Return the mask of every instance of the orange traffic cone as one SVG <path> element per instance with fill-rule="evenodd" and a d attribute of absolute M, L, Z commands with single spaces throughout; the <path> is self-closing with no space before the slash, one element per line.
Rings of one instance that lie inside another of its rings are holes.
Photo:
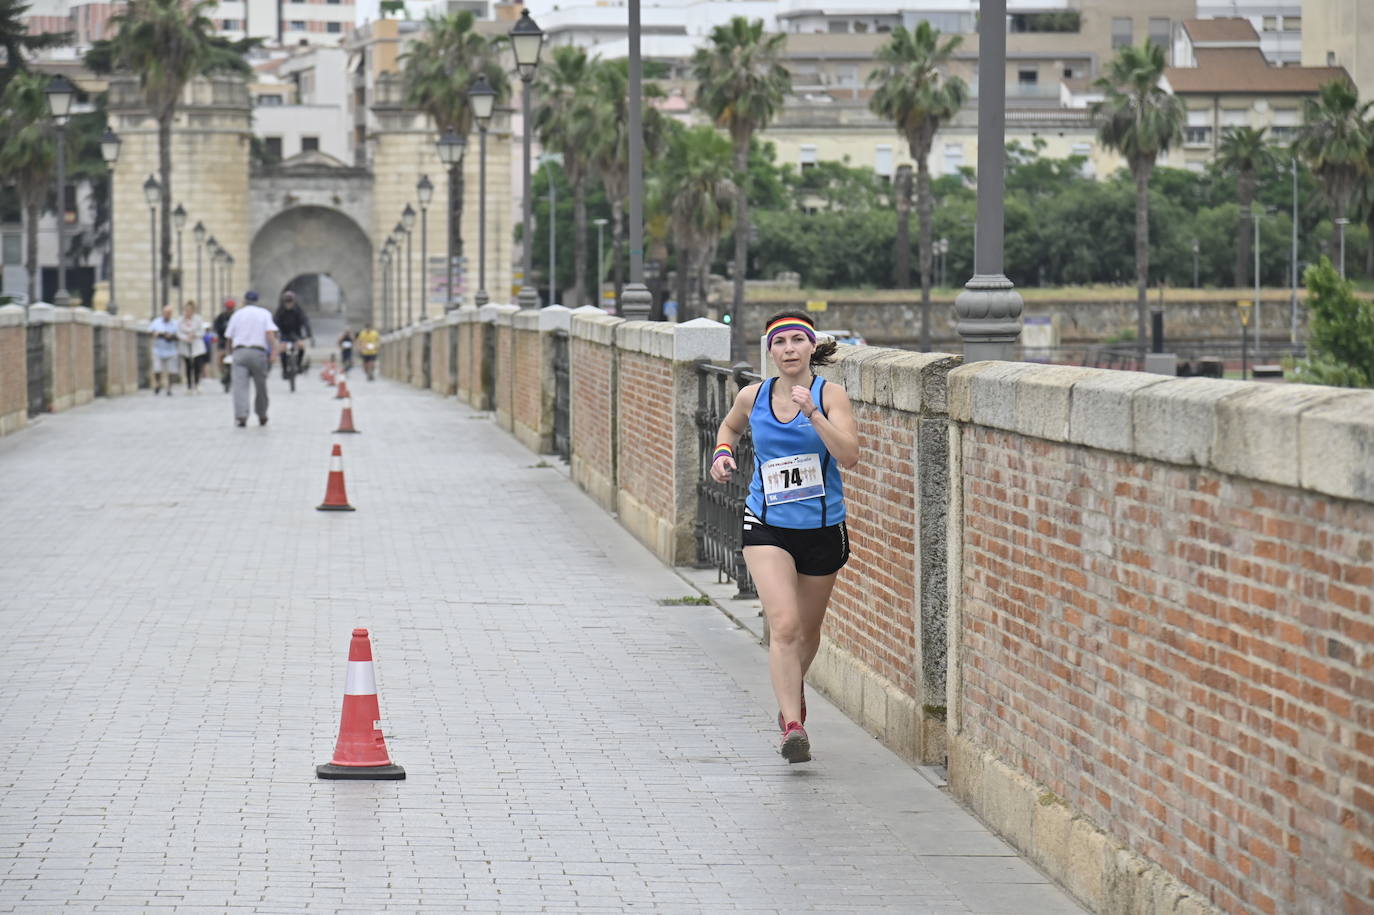
<path fill-rule="evenodd" d="M 334 433 L 361 433 L 354 427 L 351 408 L 351 396 L 344 401 L 339 426 Z"/>
<path fill-rule="evenodd" d="M 318 511 L 354 511 L 355 509 L 348 503 L 342 466 L 342 454 L 340 445 L 335 444 L 332 451 L 328 476 L 326 492 L 323 503 L 316 507 Z"/>
<path fill-rule="evenodd" d="M 346 381 L 341 379 L 338 383 L 337 393 L 335 399 L 344 399 L 349 398 L 349 394 Z"/>
<path fill-rule="evenodd" d="M 317 776 L 326 779 L 370 779 L 401 780 L 405 778 L 404 768 L 391 762 L 380 726 L 380 714 L 369 634 L 366 628 L 355 628 L 352 632 L 339 733 L 333 757 L 329 763 L 317 765 Z"/>

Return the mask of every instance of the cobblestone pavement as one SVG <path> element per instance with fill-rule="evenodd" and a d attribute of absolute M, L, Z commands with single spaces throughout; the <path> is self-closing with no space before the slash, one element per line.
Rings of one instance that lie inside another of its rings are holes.
<path fill-rule="evenodd" d="M 315 377 L 292 395 L 274 378 L 270 425 L 234 428 L 228 398 L 208 382 L 199 396 L 142 394 L 74 409 L 0 441 L 0 617 L 6 649 L 0 708 L 0 911 L 387 911 L 889 911 L 909 913 L 1065 913 L 1082 911 L 921 775 L 882 748 L 818 696 L 811 698 L 815 763 L 791 768 L 780 759 L 762 651 L 713 607 L 659 605 L 692 592 L 546 462 L 527 452 L 483 415 L 437 396 L 354 375 L 354 414 L 361 436 L 333 436 L 340 407 Z M 384 729 L 392 755 L 409 773 L 404 782 L 325 782 L 313 775 L 334 749 L 350 629 L 372 629 Z M 353 514 L 319 513 L 332 441 L 341 441 Z"/>

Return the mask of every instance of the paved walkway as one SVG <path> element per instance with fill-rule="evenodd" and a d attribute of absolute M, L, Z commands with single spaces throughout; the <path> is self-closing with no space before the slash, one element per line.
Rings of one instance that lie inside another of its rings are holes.
<path fill-rule="evenodd" d="M 228 398 L 209 382 L 199 396 L 127 397 L 54 416 L 0 442 L 0 616 L 6 649 L 0 700 L 0 911 L 412 911 L 888 911 L 910 913 L 1076 913 L 1082 911 L 936 788 L 815 695 L 810 701 L 816 762 L 790 768 L 779 757 L 762 650 L 714 607 L 659 605 L 692 592 L 565 479 L 479 414 L 447 399 L 359 376 L 353 380 L 358 436 L 331 436 L 340 408 L 315 377 L 293 396 L 274 378 L 270 425 L 233 428 Z M 313 774 L 334 748 L 350 628 L 372 628 L 385 733 L 406 782 L 326 782 Z M 331 442 L 341 440 L 353 514 L 319 514 Z"/>

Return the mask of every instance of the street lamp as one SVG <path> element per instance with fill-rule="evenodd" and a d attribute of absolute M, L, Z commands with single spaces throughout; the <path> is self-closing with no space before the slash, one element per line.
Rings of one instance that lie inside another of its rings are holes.
<path fill-rule="evenodd" d="M 193 228 L 193 240 L 196 246 L 196 298 L 198 302 L 203 302 L 202 295 L 201 262 L 202 248 L 206 238 L 206 230 L 202 222 L 198 221 Z M 215 304 L 211 302 L 208 312 L 213 315 L 215 308 Z"/>
<path fill-rule="evenodd" d="M 979 25 L 978 180 L 974 275 L 956 299 L 956 330 L 964 340 L 964 363 L 1010 358 L 1021 329 L 1022 300 L 1004 271 L 1004 187 L 1006 48 L 1006 0 L 981 0 Z"/>
<path fill-rule="evenodd" d="M 385 244 L 382 248 L 379 255 L 381 266 L 382 292 L 382 315 L 381 324 L 384 331 L 390 331 L 389 321 L 390 307 L 389 295 L 390 291 L 390 244 Z"/>
<path fill-rule="evenodd" d="M 629 282 L 621 291 L 619 310 L 622 316 L 632 319 L 648 319 L 653 299 L 643 281 L 643 128 L 641 34 L 640 0 L 628 0 L 628 116 L 629 268 Z M 747 264 L 738 264 L 736 268 L 741 276 L 747 271 Z"/>
<path fill-rule="evenodd" d="M 949 241 L 947 237 L 942 237 L 935 243 L 935 249 L 940 258 L 939 270 L 940 276 L 940 284 L 941 288 L 945 288 L 946 280 L 946 258 L 949 248 Z"/>
<path fill-rule="evenodd" d="M 226 287 L 232 291 L 233 287 L 233 268 L 235 260 L 232 254 L 226 252 L 224 255 L 226 266 Z"/>
<path fill-rule="evenodd" d="M 1290 320 L 1290 344 L 1296 345 L 1298 334 L 1298 224 L 1299 220 L 1298 197 L 1298 170 L 1296 156 L 1290 158 L 1292 185 L 1291 267 Z"/>
<path fill-rule="evenodd" d="M 436 151 L 441 161 L 446 167 L 448 174 L 447 190 L 448 200 L 446 211 L 447 256 L 445 300 L 447 309 L 455 308 L 453 290 L 453 269 L 455 258 L 455 249 L 456 235 L 454 231 L 454 217 L 455 197 L 454 182 L 456 170 L 462 161 L 466 144 L 465 139 L 457 135 L 455 131 L 449 129 L 436 143 Z"/>
<path fill-rule="evenodd" d="M 110 282 L 109 299 L 107 309 L 110 314 L 117 314 L 117 305 L 115 295 L 115 262 L 113 205 L 114 207 L 113 180 L 114 166 L 118 159 L 121 147 L 121 140 L 113 130 L 107 127 L 101 139 L 101 154 L 110 172 L 109 199 L 108 203 L 109 215 L 109 238 L 108 243 L 110 255 L 109 282 Z"/>
<path fill-rule="evenodd" d="M 597 306 L 601 308 L 604 301 L 604 257 L 602 247 L 603 229 L 609 221 L 605 218 L 598 218 L 593 221 L 597 228 L 597 249 L 598 253 L 597 268 L 598 279 L 597 288 Z"/>
<path fill-rule="evenodd" d="M 1240 299 L 1237 303 L 1238 312 L 1242 328 L 1241 338 L 1242 346 L 1242 380 L 1248 379 L 1248 327 L 1252 303 Z"/>
<path fill-rule="evenodd" d="M 427 175 L 423 175 L 416 188 L 421 214 L 421 266 L 422 280 L 421 317 L 423 321 L 427 316 L 427 301 L 430 288 L 428 276 L 427 247 L 427 208 L 432 198 L 433 186 Z"/>
<path fill-rule="evenodd" d="M 65 76 L 58 74 L 50 80 L 45 90 L 48 107 L 56 128 L 57 166 L 56 178 L 57 184 L 57 243 L 58 247 L 57 288 L 53 298 L 53 305 L 68 306 L 70 299 L 66 287 L 65 219 L 66 215 L 65 180 L 65 128 L 76 93 L 76 88 Z"/>
<path fill-rule="evenodd" d="M 156 210 L 159 204 L 161 195 L 161 186 L 153 176 L 149 175 L 142 187 L 149 207 L 150 215 L 150 297 L 152 318 L 156 318 L 158 314 L 157 291 L 157 254 Z"/>
<path fill-rule="evenodd" d="M 221 304 L 215 266 L 218 260 L 219 247 L 215 238 L 211 235 L 205 243 L 206 253 L 209 261 L 210 285 L 210 296 L 217 306 Z"/>
<path fill-rule="evenodd" d="M 486 177 L 486 138 L 497 95 L 484 75 L 479 75 L 468 93 L 470 106 L 479 129 L 479 279 L 478 288 L 474 301 L 479 307 L 488 303 L 485 279 Z"/>
<path fill-rule="evenodd" d="M 412 297 L 413 287 L 411 281 L 411 250 L 410 229 L 405 223 L 405 217 L 403 213 L 402 220 L 398 222 L 393 230 L 394 235 L 398 240 L 397 252 L 399 257 L 399 239 L 403 234 L 405 238 L 405 267 L 404 276 L 406 283 L 405 300 L 405 323 L 408 327 L 413 321 L 412 306 Z M 401 276 L 398 270 L 398 295 Z M 412 210 L 410 220 L 412 224 L 414 219 Z"/>
<path fill-rule="evenodd" d="M 1338 217 L 1334 221 L 1337 231 L 1339 243 L 1338 253 L 1339 263 L 1339 273 L 1342 279 L 1346 277 L 1345 266 L 1345 226 L 1349 224 L 1350 220 L 1344 217 Z"/>
<path fill-rule="evenodd" d="M 182 235 L 187 219 L 187 214 L 183 206 L 179 203 L 172 214 L 173 226 L 177 234 L 177 264 L 176 271 L 179 308 L 184 307 L 185 302 L 182 253 Z"/>
<path fill-rule="evenodd" d="M 1193 257 L 1193 289 L 1199 289 L 1199 269 L 1200 241 L 1195 238 L 1191 240 L 1191 250 Z"/>
<path fill-rule="evenodd" d="M 556 185 L 553 174 L 547 173 L 549 199 L 549 305 L 556 304 Z M 562 164 L 563 156 L 559 153 L 541 155 L 541 165 L 556 163 Z"/>
<path fill-rule="evenodd" d="M 524 259 L 522 284 L 518 299 L 521 309 L 532 309 L 538 307 L 538 295 L 531 284 L 533 240 L 532 228 L 531 167 L 531 143 L 532 125 L 530 111 L 531 83 L 538 65 L 544 35 L 526 9 L 509 34 L 519 75 L 522 82 L 523 184 L 523 237 Z"/>
<path fill-rule="evenodd" d="M 1254 234 L 1253 246 L 1254 250 L 1254 283 L 1255 287 L 1254 310 L 1255 326 L 1254 330 L 1255 344 L 1255 356 L 1257 363 L 1260 359 L 1261 299 L 1260 253 L 1260 221 L 1266 211 L 1259 203 L 1253 203 L 1251 209 Z"/>

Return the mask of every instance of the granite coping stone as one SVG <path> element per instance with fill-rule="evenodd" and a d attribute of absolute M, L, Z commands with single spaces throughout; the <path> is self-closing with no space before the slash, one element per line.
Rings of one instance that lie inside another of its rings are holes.
<path fill-rule="evenodd" d="M 1299 418 L 1299 467 L 1301 487 L 1338 497 L 1374 503 L 1374 391 L 1359 391 L 1347 396 L 1316 405 L 1302 412 Z"/>
<path fill-rule="evenodd" d="M 0 327 L 7 326 L 23 326 L 27 324 L 27 317 L 26 310 L 23 306 L 11 304 L 9 305 L 0 306 Z"/>
<path fill-rule="evenodd" d="M 616 329 L 619 324 L 624 323 L 625 319 L 607 314 L 603 312 L 598 314 L 578 309 L 570 323 L 570 333 L 572 337 L 608 346 L 614 345 L 616 338 Z"/>
<path fill-rule="evenodd" d="M 1331 406 L 1359 398 L 1358 392 L 1316 385 L 1273 385 L 1249 382 L 1246 389 L 1217 401 L 1215 435 L 1210 464 L 1217 470 L 1248 478 L 1298 487 L 1301 483 L 1299 420 L 1304 413 L 1319 406 Z M 1327 436 L 1335 435 L 1328 422 Z"/>

